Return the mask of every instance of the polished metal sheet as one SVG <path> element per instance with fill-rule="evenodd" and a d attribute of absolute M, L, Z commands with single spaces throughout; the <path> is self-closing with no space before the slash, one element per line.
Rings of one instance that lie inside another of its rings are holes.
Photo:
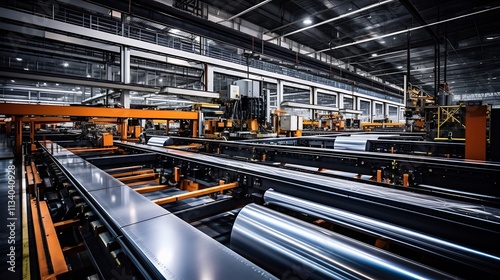
<path fill-rule="evenodd" d="M 107 173 L 96 167 L 90 163 L 83 159 L 79 157 L 60 157 L 55 159 L 65 168 L 65 170 L 71 174 L 73 179 L 76 183 L 80 185 L 85 186 L 85 191 L 91 191 L 122 186 L 124 184 Z"/>
<path fill-rule="evenodd" d="M 306 214 L 373 235 L 383 239 L 393 241 L 447 258 L 451 259 L 452 261 L 465 264 L 469 266 L 473 266 L 497 276 L 500 278 L 500 256 L 493 255 L 441 239 L 385 222 L 311 201 L 277 192 L 271 189 L 265 192 L 264 197 L 264 201 L 268 204 L 275 205 L 301 213 Z"/>
<path fill-rule="evenodd" d="M 149 200 L 129 187 L 124 185 L 119 187 L 102 189 L 89 192 L 89 194 L 94 203 L 113 221 L 115 226 L 122 227 L 160 216 L 170 214 L 169 212 Z"/>
<path fill-rule="evenodd" d="M 255 204 L 251 204 L 244 207 L 240 212 L 234 224 L 231 236 L 231 248 L 250 260 L 255 262 L 275 275 L 282 278 L 325 279 L 457 279 L 455 277 L 360 242 Z"/>
<path fill-rule="evenodd" d="M 472 217 L 484 220 L 489 222 L 500 223 L 500 209 L 479 204 L 432 196 L 424 194 L 414 193 L 402 190 L 394 189 L 358 182 L 349 181 L 341 179 L 328 177 L 321 175 L 306 173 L 293 170 L 288 170 L 267 165 L 261 165 L 224 158 L 177 150 L 143 145 L 132 142 L 123 141 L 121 142 L 127 145 L 168 154 L 207 163 L 232 169 L 237 171 L 256 172 L 272 176 L 290 179 L 300 182 L 301 181 L 306 185 L 313 183 L 324 187 L 328 189 L 333 193 L 337 191 L 347 191 L 390 201 L 397 203 L 403 203 L 414 206 Z"/>
<path fill-rule="evenodd" d="M 364 134 L 355 134 L 348 136 L 336 136 L 334 143 L 334 150 L 347 150 L 366 151 L 366 145 L 369 140 L 375 140 L 381 137 L 395 136 L 397 135 L 374 134 L 376 135 Z"/>
<path fill-rule="evenodd" d="M 157 278 L 182 280 L 187 279 L 235 279 L 239 280 L 250 279 L 277 279 L 264 270 L 230 250 L 180 219 L 174 215 L 166 215 L 123 227 L 122 232 L 139 254 L 148 259 L 159 272 Z"/>

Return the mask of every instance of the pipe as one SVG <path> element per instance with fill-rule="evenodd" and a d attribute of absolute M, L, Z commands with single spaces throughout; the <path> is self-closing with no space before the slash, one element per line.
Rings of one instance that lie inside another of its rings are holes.
<path fill-rule="evenodd" d="M 264 193 L 264 201 L 269 204 L 279 206 L 296 212 L 303 213 L 358 231 L 417 249 L 435 255 L 440 256 L 474 269 L 470 269 L 471 276 L 475 276 L 480 278 L 500 278 L 500 271 L 496 268 L 500 267 L 500 257 L 492 255 L 459 245 L 412 230 L 392 224 L 321 204 L 277 192 L 271 189 Z M 481 273 L 487 273 L 488 275 L 484 277 L 479 277 Z"/>
<path fill-rule="evenodd" d="M 231 249 L 261 266 L 271 273 L 281 278 L 300 277 L 300 279 L 442 279 L 451 279 L 455 277 L 400 257 L 316 226 L 255 204 L 250 204 L 242 209 L 235 221 L 231 235 Z"/>

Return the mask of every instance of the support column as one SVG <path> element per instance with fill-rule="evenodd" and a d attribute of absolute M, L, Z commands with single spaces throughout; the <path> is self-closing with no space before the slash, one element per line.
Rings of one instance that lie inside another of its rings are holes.
<path fill-rule="evenodd" d="M 283 82 L 282 80 L 278 80 L 277 83 L 277 109 L 280 110 L 281 110 L 281 103 L 283 99 Z"/>
<path fill-rule="evenodd" d="M 21 157 L 22 153 L 22 116 L 15 116 L 15 148 L 16 155 L 17 157 Z"/>
<path fill-rule="evenodd" d="M 35 124 L 32 120 L 30 123 L 30 144 L 32 144 L 33 146 L 34 142 L 35 128 Z"/>
<path fill-rule="evenodd" d="M 6 121 L 6 135 L 10 137 L 10 136 L 12 132 L 12 124 L 9 120 L 7 123 Z"/>
<path fill-rule="evenodd" d="M 128 136 L 128 130 L 127 123 L 127 119 L 123 119 L 120 126 L 121 130 L 120 133 L 120 139 L 123 140 L 127 140 Z"/>
<path fill-rule="evenodd" d="M 482 160 L 486 160 L 486 124 L 487 106 L 466 106 L 466 113 L 465 124 L 466 128 L 465 137 L 465 159 Z"/>
<path fill-rule="evenodd" d="M 125 46 L 121 46 L 121 58 L 120 62 L 121 70 L 120 68 L 121 78 L 121 82 L 125 84 L 129 84 L 130 82 L 130 47 Z M 122 92 L 120 98 L 120 103 L 122 104 L 123 108 L 130 108 L 130 91 L 126 90 L 122 90 Z"/>
<path fill-rule="evenodd" d="M 213 92 L 214 88 L 214 75 L 213 66 L 206 63 L 204 69 L 205 67 L 205 90 L 211 92 Z"/>

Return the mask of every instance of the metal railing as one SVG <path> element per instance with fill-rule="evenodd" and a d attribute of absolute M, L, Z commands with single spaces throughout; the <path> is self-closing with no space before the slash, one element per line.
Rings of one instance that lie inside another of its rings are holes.
<path fill-rule="evenodd" d="M 194 53 L 229 62 L 241 65 L 247 65 L 247 60 L 245 56 L 237 54 L 238 48 L 223 43 L 228 47 L 223 48 L 206 43 L 202 44 L 193 40 L 188 41 L 188 38 L 181 38 L 162 31 L 148 30 L 145 28 L 123 23 L 118 19 L 110 17 L 106 18 L 101 15 L 91 14 L 75 10 L 59 5 L 56 9 L 48 4 L 44 6 L 37 3 L 35 9 L 27 11 L 26 8 L 13 7 L 29 13 L 59 21 L 99 31 L 122 36 L 187 52 Z M 345 90 L 396 102 L 403 102 L 402 98 L 340 82 L 330 78 L 319 76 L 271 63 L 252 59 L 248 61 L 250 67 L 312 82 Z"/>

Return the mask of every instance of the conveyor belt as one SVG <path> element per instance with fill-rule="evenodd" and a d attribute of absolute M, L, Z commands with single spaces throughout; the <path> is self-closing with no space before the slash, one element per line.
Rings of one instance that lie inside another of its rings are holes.
<path fill-rule="evenodd" d="M 202 139 L 171 137 L 175 143 L 200 143 L 205 146 L 201 151 L 256 160 L 261 160 L 265 157 L 266 161 L 273 162 L 281 162 L 362 174 L 375 175 L 377 170 L 381 170 L 387 178 L 393 178 L 402 181 L 403 174 L 409 174 L 409 182 L 411 186 L 427 185 L 442 189 L 459 196 L 466 196 L 493 201 L 500 202 L 500 188 L 496 187 L 500 184 L 500 163 L 455 159 L 437 158 L 413 155 L 395 154 L 359 151 L 338 150 L 293 146 L 274 145 Z"/>
<path fill-rule="evenodd" d="M 78 189 L 89 205 L 94 208 L 97 213 L 122 246 L 131 254 L 131 259 L 137 260 L 136 265 L 141 268 L 145 278 L 164 279 L 275 279 L 272 275 L 202 233 L 166 210 L 160 207 L 103 171 L 54 143 L 46 142 L 42 145 L 68 178 Z"/>
<path fill-rule="evenodd" d="M 456 244 L 451 243 L 445 240 L 426 235 L 414 230 L 410 230 L 391 224 L 332 207 L 277 192 L 273 190 L 267 190 L 264 196 L 264 201 L 269 204 L 281 207 L 309 215 L 332 222 L 336 224 L 381 238 L 430 253 L 435 256 L 447 258 L 453 262 L 461 264 L 454 267 L 454 271 L 460 271 L 459 275 L 485 279 L 486 278 L 500 278 L 500 255 L 491 255 Z"/>
<path fill-rule="evenodd" d="M 231 235 L 231 248 L 250 259 L 263 264 L 265 268 L 277 275 L 283 275 L 285 279 L 293 277 L 311 279 L 457 279 L 455 277 L 411 261 L 343 236 L 280 213 L 255 204 L 251 204 L 244 207 L 237 216 Z"/>
<path fill-rule="evenodd" d="M 269 188 L 273 188 L 280 192 L 332 206 L 376 219 L 383 220 L 410 229 L 416 230 L 482 251 L 494 254 L 500 252 L 500 244 L 492 243 L 486 240 L 500 240 L 500 209 L 477 204 L 387 188 L 378 186 L 332 178 L 273 167 L 253 164 L 229 159 L 157 147 L 153 147 L 125 141 L 114 143 L 125 149 L 147 152 L 155 152 L 179 166 L 186 161 L 185 168 L 212 168 L 213 173 L 221 172 L 230 177 L 232 181 L 237 180 L 242 187 L 252 187 L 263 192 Z M 470 236 L 481 236 L 481 238 L 470 238 Z"/>

